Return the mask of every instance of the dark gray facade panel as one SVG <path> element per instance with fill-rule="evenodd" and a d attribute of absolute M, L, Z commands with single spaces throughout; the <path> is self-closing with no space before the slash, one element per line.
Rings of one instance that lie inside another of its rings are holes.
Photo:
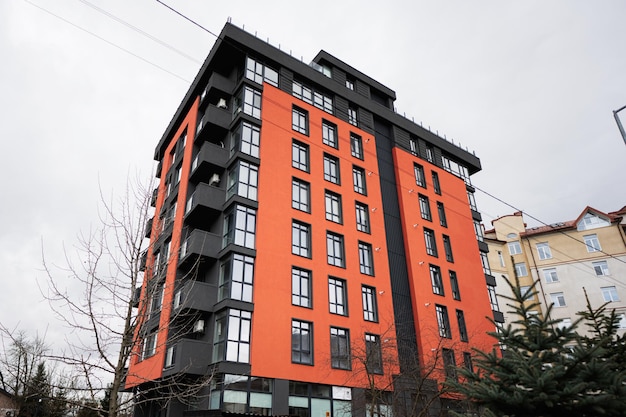
<path fill-rule="evenodd" d="M 273 385 L 272 400 L 272 411 L 273 415 L 278 416 L 285 416 L 289 415 L 289 380 L 279 379 L 274 379 Z"/>
<path fill-rule="evenodd" d="M 412 304 L 410 295 L 402 226 L 400 219 L 400 212 L 392 154 L 393 142 L 391 134 L 392 128 L 387 124 L 375 118 L 376 143 L 379 166 L 380 182 L 382 197 L 385 228 L 387 233 L 386 239 L 388 248 L 388 255 L 394 310 L 394 320 L 396 324 L 396 335 L 398 343 L 401 370 L 406 370 L 408 366 L 415 362 L 415 351 L 417 346 Z"/>
<path fill-rule="evenodd" d="M 394 141 L 396 146 L 402 147 L 408 151 L 410 151 L 410 133 L 394 125 L 393 128 L 393 135 Z"/>
<path fill-rule="evenodd" d="M 355 91 L 359 94 L 369 99 L 370 97 L 370 86 L 357 79 L 355 84 Z"/>
<path fill-rule="evenodd" d="M 332 72 L 332 79 L 342 86 L 345 86 L 346 84 L 347 75 L 346 72 L 336 67 L 335 67 Z"/>
<path fill-rule="evenodd" d="M 292 94 L 293 84 L 294 75 L 292 71 L 282 66 L 279 71 L 280 76 L 279 77 L 279 89 L 291 95 Z"/>
<path fill-rule="evenodd" d="M 359 109 L 358 115 L 359 119 L 359 125 L 358 127 L 362 129 L 371 133 L 374 133 L 373 117 L 372 113 L 364 109 Z"/>
<path fill-rule="evenodd" d="M 347 123 L 348 117 L 348 112 L 347 112 L 349 104 L 348 101 L 344 98 L 339 96 L 335 96 L 334 99 L 334 107 L 335 113 L 334 115 L 340 119 L 346 121 Z"/>

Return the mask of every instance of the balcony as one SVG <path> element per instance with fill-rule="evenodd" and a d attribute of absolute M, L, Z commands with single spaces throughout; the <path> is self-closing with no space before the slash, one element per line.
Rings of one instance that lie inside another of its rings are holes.
<path fill-rule="evenodd" d="M 194 182 L 198 182 L 202 181 L 209 182 L 213 173 L 222 173 L 225 169 L 229 157 L 228 150 L 221 146 L 209 142 L 205 142 L 192 162 L 190 176 L 190 180 Z"/>
<path fill-rule="evenodd" d="M 209 140 L 215 143 L 217 143 L 223 139 L 226 135 L 230 124 L 232 120 L 232 116 L 228 108 L 215 106 L 210 104 L 206 109 L 196 128 L 196 141 L 204 141 Z M 203 113 L 199 113 L 200 116 Z"/>
<path fill-rule="evenodd" d="M 145 250 L 141 253 L 140 257 L 139 270 L 141 271 L 145 271 L 147 263 L 147 250 Z"/>
<path fill-rule="evenodd" d="M 209 224 L 213 221 L 215 216 L 219 214 L 225 201 L 225 190 L 205 183 L 200 183 L 196 188 L 194 192 L 189 198 L 186 204 L 185 211 L 185 219 L 187 224 L 200 226 Z M 201 227 L 206 229 L 208 227 Z"/>
<path fill-rule="evenodd" d="M 231 94 L 235 86 L 234 82 L 220 74 L 213 71 L 205 88 L 200 95 L 200 104 L 201 106 L 207 103 L 218 103 L 220 99 L 227 99 Z"/>
<path fill-rule="evenodd" d="M 156 205 L 158 194 L 158 187 L 154 189 L 152 194 L 150 203 L 151 207 L 156 207 Z"/>
<path fill-rule="evenodd" d="M 188 266 L 193 264 L 197 261 L 213 259 L 213 260 L 217 259 L 218 253 L 221 248 L 221 236 L 197 229 L 192 231 L 188 238 L 181 244 L 179 262 L 180 266 Z"/>
<path fill-rule="evenodd" d="M 174 313 L 177 314 L 182 310 L 194 310 L 204 312 L 212 312 L 215 302 L 217 290 L 215 286 L 202 282 L 192 280 L 188 280 L 175 292 L 174 301 Z"/>
<path fill-rule="evenodd" d="M 144 233 L 145 238 L 150 238 L 151 235 L 154 218 L 153 217 L 147 220 L 149 221 L 146 222 L 145 231 L 145 235 Z"/>
<path fill-rule="evenodd" d="M 211 361 L 211 349 L 212 347 L 210 343 L 196 340 L 182 339 L 175 343 L 174 355 L 172 359 L 172 365 L 163 370 L 163 375 L 168 376 L 179 373 L 198 375 L 205 375 L 208 367 Z"/>

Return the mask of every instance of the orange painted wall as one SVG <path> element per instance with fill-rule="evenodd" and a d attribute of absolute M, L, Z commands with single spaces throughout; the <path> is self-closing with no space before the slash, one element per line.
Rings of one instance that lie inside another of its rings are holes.
<path fill-rule="evenodd" d="M 358 363 L 353 361 L 353 373 L 332 369 L 330 365 L 330 326 L 349 329 L 353 353 L 362 350 L 365 331 L 381 335 L 381 339 L 389 338 L 389 346 L 394 345 L 393 315 L 389 274 L 375 144 L 373 136 L 352 126 L 269 85 L 265 85 L 262 99 L 261 162 L 259 174 L 258 212 L 254 293 L 254 308 L 251 339 L 251 363 L 252 375 L 359 387 L 361 383 Z M 314 366 L 291 363 L 291 318 L 314 322 Z M 313 309 L 291 305 L 291 269 L 293 265 L 313 271 Z M 312 229 L 312 259 L 291 255 L 291 234 L 292 218 L 310 224 Z M 329 313 L 328 294 L 328 275 L 344 279 L 347 283 L 349 317 Z M 346 269 L 327 265 L 326 230 L 342 234 L 345 242 Z M 292 208 L 292 176 L 310 182 L 311 202 L 311 213 L 305 213 Z M 364 322 L 360 289 L 362 284 L 376 287 L 378 308 L 380 323 Z M 324 189 L 342 194 L 343 224 L 336 224 L 325 219 Z M 310 145 L 310 174 L 292 167 L 292 138 Z M 361 274 L 359 269 L 358 240 L 366 242 L 379 249 L 373 251 L 375 277 Z M 340 186 L 323 180 L 323 152 L 340 157 Z M 291 130 L 292 114 L 292 103 L 309 112 L 309 137 Z M 370 207 L 371 235 L 357 231 L 354 205 L 356 199 Z M 322 118 L 338 126 L 339 149 L 334 149 L 322 143 Z M 352 170 L 353 163 L 365 169 L 368 195 L 364 196 L 353 191 Z M 350 151 L 350 130 L 362 136 L 365 155 L 364 161 L 352 157 Z M 395 349 L 382 348 L 385 356 L 391 349 L 393 357 L 397 355 Z M 393 368 L 386 370 L 387 376 L 381 379 L 381 384 L 385 383 Z"/>
<path fill-rule="evenodd" d="M 495 340 L 485 333 L 495 329 L 487 319 L 492 313 L 467 196 L 466 185 L 462 179 L 399 148 L 394 148 L 393 152 L 400 208 L 412 301 L 414 306 L 414 317 L 421 363 L 427 367 L 434 362 L 433 354 L 441 351 L 442 347 L 454 349 L 458 366 L 463 364 L 462 352 L 471 352 L 472 347 L 490 350 Z M 453 339 L 440 338 L 435 309 L 435 304 L 447 306 Z M 441 267 L 445 296 L 433 294 L 429 268 L 429 263 Z M 435 231 L 438 257 L 427 255 L 424 237 L 424 227 Z M 457 308 L 464 312 L 469 342 L 460 341 L 456 312 Z M 429 197 L 432 222 L 421 218 L 418 193 Z M 453 300 L 449 276 L 449 270 L 456 271 L 462 300 Z M 414 162 L 424 167 L 427 188 L 419 187 L 415 181 Z M 443 243 L 443 234 L 450 237 L 454 263 L 447 262 Z M 440 225 L 436 202 L 444 203 L 447 222 L 447 228 Z M 432 179 L 432 171 L 438 173 L 442 194 L 435 194 Z"/>
<path fill-rule="evenodd" d="M 139 314 L 135 338 L 136 342 L 133 351 L 126 380 L 126 388 L 130 388 L 151 380 L 158 379 L 162 375 L 171 310 L 174 285 L 181 241 L 182 226 L 188 188 L 193 149 L 192 145 L 195 138 L 199 100 L 197 98 L 188 113 L 168 145 L 162 161 L 162 173 L 159 184 L 154 218 L 148 252 L 148 263 L 144 277 L 152 277 L 152 271 L 154 260 L 154 244 L 159 238 L 161 227 L 159 220 L 159 214 L 166 198 L 166 179 L 173 162 L 171 152 L 176 145 L 178 140 L 186 130 L 187 137 L 183 155 L 181 176 L 176 197 L 177 206 L 172 229 L 171 243 L 168 262 L 158 330 L 156 351 L 154 355 L 141 361 L 141 344 L 138 338 L 143 320 L 141 313 L 145 314 L 150 300 L 145 297 L 148 280 L 144 279 L 142 290 L 142 296 L 138 310 Z"/>

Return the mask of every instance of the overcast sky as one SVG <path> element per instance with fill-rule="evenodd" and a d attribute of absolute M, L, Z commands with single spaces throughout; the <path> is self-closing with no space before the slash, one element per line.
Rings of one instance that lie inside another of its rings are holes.
<path fill-rule="evenodd" d="M 611 112 L 626 104 L 626 1 L 603 1 L 363 1 L 319 0 L 315 2 L 171 0 L 167 2 L 216 34 L 228 20 L 309 63 L 321 48 L 397 92 L 396 109 L 479 155 L 484 170 L 473 177 L 478 204 L 487 228 L 493 218 L 516 210 L 484 194 L 480 189 L 546 223 L 572 220 L 588 205 L 606 212 L 626 206 L 625 177 L 626 150 Z M 75 246 L 77 234 L 98 223 L 99 187 L 107 195 L 123 193 L 128 175 L 150 177 L 154 171 L 153 150 L 216 38 L 186 21 L 157 2 L 145 0 L 1 0 L 0 5 L 0 136 L 2 143 L 0 229 L 0 322 L 8 327 L 44 333 L 54 342 L 61 333 L 37 287 L 42 281 L 42 243 L 49 261 L 62 264 L 62 248 Z M 527 217 L 530 227 L 538 224 Z"/>

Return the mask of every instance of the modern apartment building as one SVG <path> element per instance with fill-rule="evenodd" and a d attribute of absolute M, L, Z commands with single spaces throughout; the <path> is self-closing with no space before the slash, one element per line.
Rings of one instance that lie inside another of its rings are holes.
<path fill-rule="evenodd" d="M 149 223 L 149 240 L 134 354 L 125 384 L 139 396 L 135 414 L 179 416 L 206 409 L 267 415 L 332 416 L 403 414 L 418 386 L 405 379 L 403 406 L 394 402 L 399 390 L 396 377 L 418 369 L 433 387 L 453 373 L 452 365 L 471 365 L 472 347 L 490 349 L 494 341 L 485 333 L 493 328 L 485 316 L 502 320 L 495 297 L 495 277 L 490 273 L 470 176 L 480 170 L 479 158 L 394 112 L 395 92 L 322 50 L 308 65 L 229 23 L 224 28 L 156 147 L 158 187 L 154 193 L 155 214 Z M 148 390 L 179 377 L 188 385 L 209 375 L 210 382 L 184 401 L 173 395 L 164 401 L 161 392 Z"/>
<path fill-rule="evenodd" d="M 594 309 L 606 302 L 622 317 L 622 327 L 626 330 L 626 206 L 609 214 L 587 206 L 576 219 L 539 227 L 527 228 L 521 211 L 492 220 L 493 229 L 485 231 L 485 239 L 490 249 L 489 254 L 492 270 L 499 281 L 506 277 L 513 283 L 517 274 L 521 288 L 525 289 L 537 281 L 535 301 L 539 303 L 538 314 L 544 314 L 548 305 L 554 305 L 551 317 L 562 320 L 565 325 L 579 318 L 576 313 L 586 310 L 586 295 Z M 498 281 L 498 293 L 509 295 L 508 284 Z M 505 321 L 516 320 L 505 311 Z M 587 330 L 581 327 L 579 331 Z"/>

